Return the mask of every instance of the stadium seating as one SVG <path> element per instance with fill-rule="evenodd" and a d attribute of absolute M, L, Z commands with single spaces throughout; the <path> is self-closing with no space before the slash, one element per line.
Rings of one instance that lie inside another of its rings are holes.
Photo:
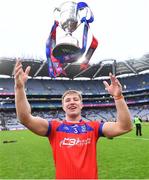
<path fill-rule="evenodd" d="M 75 89 L 81 91 L 83 96 L 84 110 L 83 108 L 82 114 L 83 118 L 89 120 L 115 121 L 116 114 L 115 109 L 113 98 L 109 96 L 105 89 L 103 84 L 103 80 L 63 80 L 41 79 L 29 79 L 26 85 L 26 92 L 34 114 L 50 120 L 54 118 L 62 120 L 64 117 L 64 113 L 61 106 L 61 97 L 65 90 L 71 89 Z M 144 121 L 149 121 L 149 74 L 139 74 L 141 75 L 119 78 L 123 88 L 123 92 L 127 103 L 129 106 L 132 118 L 136 115 L 140 116 Z M 22 129 L 26 128 L 22 125 L 20 123 L 16 116 L 15 110 L 14 95 L 14 78 L 0 78 L 0 129 Z"/>

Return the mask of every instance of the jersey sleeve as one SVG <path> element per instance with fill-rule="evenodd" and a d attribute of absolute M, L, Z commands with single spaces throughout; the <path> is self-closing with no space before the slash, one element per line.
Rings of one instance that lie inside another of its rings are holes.
<path fill-rule="evenodd" d="M 52 127 L 50 120 L 49 123 L 48 129 L 46 135 L 48 138 L 51 132 L 51 125 Z"/>
<path fill-rule="evenodd" d="M 103 126 L 104 122 L 96 121 L 92 121 L 91 123 L 93 124 L 95 132 L 95 137 L 96 135 L 97 139 L 100 137 L 104 137 L 103 130 Z"/>
<path fill-rule="evenodd" d="M 99 126 L 99 130 L 98 131 L 99 137 L 104 137 L 103 131 L 103 127 L 104 123 L 103 122 L 101 123 L 100 121 Z"/>
<path fill-rule="evenodd" d="M 54 136 L 55 133 L 57 128 L 61 122 L 57 120 L 54 119 L 50 121 L 49 122 L 48 130 L 47 131 L 46 136 L 50 138 Z"/>

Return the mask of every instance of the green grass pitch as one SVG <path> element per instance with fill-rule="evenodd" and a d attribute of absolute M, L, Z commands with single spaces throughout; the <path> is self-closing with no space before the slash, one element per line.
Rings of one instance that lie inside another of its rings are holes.
<path fill-rule="evenodd" d="M 0 179 L 55 179 L 54 165 L 52 156 L 52 152 L 47 138 L 42 137 L 38 136 L 27 130 L 21 131 L 1 131 L 0 134 Z M 143 137 L 135 137 L 135 128 L 131 132 L 113 139 L 101 138 L 98 142 L 97 146 L 97 150 L 98 170 L 100 179 L 149 179 L 149 123 L 143 123 Z M 2 143 L 7 140 L 8 141 L 17 141 L 13 143 Z"/>

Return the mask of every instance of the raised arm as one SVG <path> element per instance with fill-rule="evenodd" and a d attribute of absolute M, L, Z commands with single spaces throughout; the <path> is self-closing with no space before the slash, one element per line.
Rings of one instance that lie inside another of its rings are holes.
<path fill-rule="evenodd" d="M 29 103 L 27 99 L 27 97 L 25 91 L 25 84 L 28 78 L 28 75 L 30 71 L 30 66 L 27 67 L 25 71 L 23 71 L 21 62 L 18 60 L 17 60 L 14 71 L 15 85 L 14 90 L 15 88 L 15 98 L 16 112 L 18 117 L 22 124 L 32 131 L 33 132 L 44 137 L 47 132 L 48 128 L 48 121 L 42 118 L 38 117 L 36 117 L 32 116 L 31 112 L 31 108 Z"/>
<path fill-rule="evenodd" d="M 120 83 L 116 77 L 110 73 L 109 75 L 110 77 L 111 82 L 110 86 L 106 81 L 103 82 L 105 86 L 105 89 L 112 95 L 114 99 L 117 112 L 116 122 L 106 122 L 103 127 L 103 134 L 108 137 L 111 137 L 118 136 L 125 133 L 126 133 L 133 129 L 131 128 L 133 127 L 132 125 L 130 113 L 128 107 L 122 94 L 122 88 Z"/>

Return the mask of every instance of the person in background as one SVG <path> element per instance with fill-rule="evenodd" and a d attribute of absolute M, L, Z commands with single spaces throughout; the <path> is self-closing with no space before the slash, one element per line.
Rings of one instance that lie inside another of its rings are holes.
<path fill-rule="evenodd" d="M 26 96 L 25 89 L 25 84 L 28 78 L 30 67 L 28 66 L 25 71 L 23 71 L 21 62 L 17 60 L 14 71 L 15 85 L 15 98 L 16 110 L 18 118 L 21 122 L 25 126 L 34 133 L 38 135 L 48 137 L 50 143 L 52 148 L 56 171 L 56 179 L 98 179 L 98 174 L 96 154 L 96 147 L 97 141 L 100 137 L 104 136 L 110 138 L 121 135 L 128 132 L 132 130 L 132 124 L 129 110 L 122 93 L 122 88 L 120 83 L 116 77 L 110 73 L 109 78 L 110 76 L 111 83 L 104 81 L 105 88 L 114 99 L 117 112 L 116 122 L 107 122 L 103 123 L 98 121 L 84 121 L 81 115 L 81 111 L 83 107 L 82 96 L 80 92 L 75 90 L 69 90 L 64 93 L 62 97 L 62 107 L 65 112 L 65 119 L 62 121 L 54 120 L 54 119 L 49 122 L 45 119 L 38 117 L 33 116 L 31 112 L 31 108 Z"/>
<path fill-rule="evenodd" d="M 136 127 L 136 136 L 142 136 L 142 119 L 137 116 L 135 116 L 134 119 L 134 123 Z"/>

